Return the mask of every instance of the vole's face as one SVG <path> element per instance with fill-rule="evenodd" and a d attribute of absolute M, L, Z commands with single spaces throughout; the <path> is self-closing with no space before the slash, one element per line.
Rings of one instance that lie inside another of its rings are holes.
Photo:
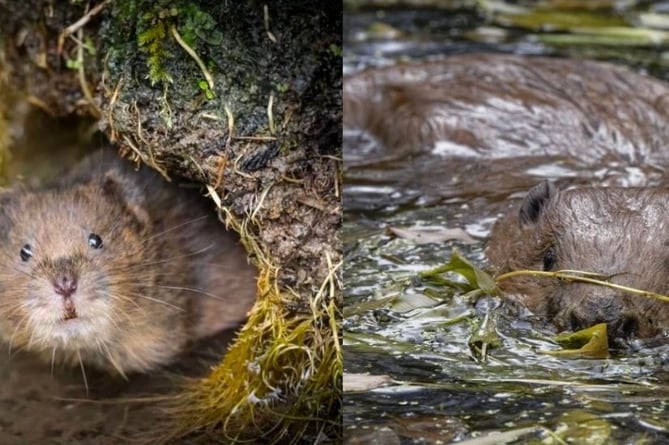
<path fill-rule="evenodd" d="M 134 301 L 141 278 L 150 279 L 141 269 L 148 260 L 142 256 L 149 251 L 143 247 L 145 239 L 129 215 L 93 187 L 77 187 L 65 192 L 42 192 L 24 195 L 8 203 L 4 215 L 0 262 L 0 334 L 13 345 L 44 350 L 102 348 L 114 340 L 116 330 L 123 329 L 132 313 L 140 310 Z"/>

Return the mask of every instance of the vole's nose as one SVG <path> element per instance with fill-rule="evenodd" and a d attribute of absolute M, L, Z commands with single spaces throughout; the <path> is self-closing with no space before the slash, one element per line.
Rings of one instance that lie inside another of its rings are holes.
<path fill-rule="evenodd" d="M 77 279 L 72 274 L 68 273 L 63 273 L 58 275 L 54 278 L 53 283 L 54 290 L 56 294 L 60 295 L 64 298 L 68 298 L 72 296 L 77 289 Z"/>
<path fill-rule="evenodd" d="M 588 296 L 576 307 L 574 307 L 567 311 L 561 323 L 557 323 L 559 328 L 568 329 L 575 331 L 587 328 L 600 323 L 607 323 L 607 329 L 609 340 L 612 343 L 635 336 L 637 334 L 639 326 L 639 319 L 637 315 L 631 312 L 620 295 L 605 295 L 603 296 Z"/>

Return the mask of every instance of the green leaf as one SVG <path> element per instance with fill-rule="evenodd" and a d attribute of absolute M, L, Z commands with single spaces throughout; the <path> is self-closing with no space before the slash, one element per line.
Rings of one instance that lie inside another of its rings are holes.
<path fill-rule="evenodd" d="M 599 359 L 608 358 L 609 354 L 607 331 L 607 323 L 601 323 L 573 333 L 560 334 L 553 339 L 566 349 L 555 351 L 544 351 L 552 355 L 570 358 L 590 358 Z"/>
<path fill-rule="evenodd" d="M 91 55 L 95 55 L 96 53 L 96 49 L 93 42 L 90 38 L 86 38 L 83 43 L 84 47 L 89 54 Z"/>
<path fill-rule="evenodd" d="M 81 66 L 81 61 L 77 59 L 67 59 L 66 62 L 66 67 L 69 69 L 76 70 L 80 68 Z"/>
<path fill-rule="evenodd" d="M 467 281 L 467 286 L 463 286 L 461 290 L 470 291 L 478 289 L 489 295 L 497 295 L 497 288 L 495 282 L 491 276 L 465 258 L 461 256 L 458 250 L 454 248 L 451 258 L 447 264 L 434 269 L 422 272 L 419 276 L 429 279 L 435 277 L 443 273 L 450 272 L 460 275 Z"/>

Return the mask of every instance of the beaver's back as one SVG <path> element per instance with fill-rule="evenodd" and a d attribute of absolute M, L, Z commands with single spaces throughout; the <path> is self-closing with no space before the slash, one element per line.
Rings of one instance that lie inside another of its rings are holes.
<path fill-rule="evenodd" d="M 344 127 L 371 133 L 388 150 L 403 150 L 408 152 L 435 151 L 443 155 L 459 156 L 514 157 L 526 155 L 560 155 L 571 156 L 591 164 L 603 159 L 619 159 L 627 164 L 642 163 L 669 164 L 666 142 L 669 138 L 669 87 L 665 83 L 623 67 L 601 62 L 506 55 L 452 55 L 443 60 L 373 69 L 344 78 Z"/>

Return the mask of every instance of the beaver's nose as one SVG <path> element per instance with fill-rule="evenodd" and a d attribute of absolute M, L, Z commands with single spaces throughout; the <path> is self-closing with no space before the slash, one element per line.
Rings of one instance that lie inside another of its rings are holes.
<path fill-rule="evenodd" d="M 600 323 L 607 323 L 607 328 L 608 336 L 611 343 L 615 343 L 620 340 L 627 339 L 636 335 L 639 327 L 639 319 L 637 315 L 630 312 L 625 303 L 620 295 L 606 295 L 602 296 L 591 296 L 587 297 L 577 306 L 571 308 L 565 312 L 561 320 L 555 320 L 559 328 L 575 331 L 587 328 Z"/>

